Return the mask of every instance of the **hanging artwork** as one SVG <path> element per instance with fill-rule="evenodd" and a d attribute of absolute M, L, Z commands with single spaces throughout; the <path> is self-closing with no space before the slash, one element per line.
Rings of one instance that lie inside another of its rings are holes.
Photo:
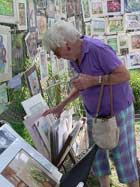
<path fill-rule="evenodd" d="M 91 22 L 86 22 L 85 25 L 85 32 L 87 36 L 91 36 L 92 35 L 92 31 Z"/>
<path fill-rule="evenodd" d="M 37 22 L 38 34 L 38 38 L 41 39 L 42 39 L 43 34 L 46 32 L 47 25 L 47 21 L 45 16 L 44 15 L 40 13 L 40 15 L 38 12 L 37 17 Z"/>
<path fill-rule="evenodd" d="M 90 5 L 91 9 L 91 16 L 94 17 L 103 17 L 104 15 L 104 2 L 101 0 L 96 1 L 98 0 L 91 0 L 91 7 Z"/>
<path fill-rule="evenodd" d="M 91 29 L 92 27 L 92 32 L 93 36 L 97 34 L 102 34 L 106 33 L 106 19 L 102 18 L 96 18 L 92 19 L 92 24 Z"/>
<path fill-rule="evenodd" d="M 131 53 L 127 55 L 127 57 L 128 69 L 133 69 L 140 68 L 140 54 L 138 53 Z"/>
<path fill-rule="evenodd" d="M 15 75 L 20 72 L 24 71 L 25 54 L 24 47 L 23 35 L 22 33 L 18 34 L 16 33 L 17 34 L 12 34 L 12 73 Z"/>
<path fill-rule="evenodd" d="M 36 18 L 36 11 L 35 7 L 34 0 L 29 0 L 27 1 L 28 3 L 28 27 L 30 32 L 35 32 L 36 30 L 37 25 Z"/>
<path fill-rule="evenodd" d="M 105 13 L 108 15 L 119 15 L 124 13 L 124 0 L 105 0 L 105 10 L 106 8 Z"/>
<path fill-rule="evenodd" d="M 140 31 L 137 32 L 129 33 L 128 32 L 128 37 L 129 51 L 130 52 L 140 51 Z"/>
<path fill-rule="evenodd" d="M 40 54 L 40 69 L 41 81 L 46 81 L 44 80 L 48 79 L 48 68 L 47 55 L 45 51 L 41 51 Z"/>
<path fill-rule="evenodd" d="M 124 64 L 126 68 L 128 68 L 127 59 L 128 58 L 124 55 L 120 56 L 118 56 L 121 61 L 123 64 L 123 66 Z"/>
<path fill-rule="evenodd" d="M 16 0 L 17 15 L 17 20 L 18 22 L 17 26 L 18 24 L 18 30 L 27 30 L 27 9 L 26 0 Z"/>
<path fill-rule="evenodd" d="M 46 8 L 46 0 L 35 0 L 35 2 L 37 9 L 38 10 Z"/>
<path fill-rule="evenodd" d="M 121 16 L 115 16 L 111 18 L 108 18 L 107 21 L 107 33 L 109 34 L 113 34 L 124 31 L 124 24 L 123 17 Z"/>
<path fill-rule="evenodd" d="M 75 10 L 74 1 L 72 0 L 67 0 L 67 5 L 66 3 L 67 7 L 66 8 L 67 12 L 67 16 L 68 18 L 74 16 L 75 14 Z"/>
<path fill-rule="evenodd" d="M 119 54 L 124 55 L 126 55 L 128 52 L 128 41 L 127 34 L 125 33 L 119 33 L 117 37 L 118 45 L 118 50 Z"/>
<path fill-rule="evenodd" d="M 16 14 L 16 0 L 1 0 L 0 3 L 0 22 L 3 23 L 8 23 L 15 24 L 17 20 L 16 17 L 17 17 Z"/>
<path fill-rule="evenodd" d="M 7 104 L 8 102 L 7 88 L 6 83 L 2 83 L 4 84 L 0 85 L 0 104 Z"/>
<path fill-rule="evenodd" d="M 0 26 L 0 82 L 6 81 L 10 79 L 11 79 L 12 75 L 11 58 L 11 38 L 10 27 L 4 26 Z"/>
<path fill-rule="evenodd" d="M 89 0 L 83 0 L 81 1 L 82 5 L 83 17 L 85 22 L 90 20 L 91 18 L 90 5 L 90 4 Z"/>
<path fill-rule="evenodd" d="M 39 93 L 41 93 L 43 96 L 42 90 L 39 79 L 37 74 L 37 70 L 35 65 L 32 66 L 32 67 L 25 72 L 25 77 L 27 81 L 27 84 L 29 88 L 31 96 L 35 95 Z"/>
<path fill-rule="evenodd" d="M 133 13 L 125 13 L 124 18 L 125 23 L 124 21 L 125 24 L 125 30 L 135 30 L 140 29 L 140 13 L 135 13 L 137 12 Z"/>
<path fill-rule="evenodd" d="M 37 54 L 37 48 L 38 34 L 37 32 L 31 32 L 30 34 L 29 32 L 25 38 L 25 40 L 27 48 L 27 53 L 29 57 L 31 60 L 32 61 L 33 61 Z"/>
<path fill-rule="evenodd" d="M 140 1 L 138 0 L 124 0 L 125 4 L 125 10 L 130 12 L 131 11 L 139 11 L 140 9 Z"/>
<path fill-rule="evenodd" d="M 107 36 L 106 38 L 108 46 L 109 45 L 113 48 L 114 52 L 115 50 L 117 54 L 118 53 L 118 49 L 117 40 L 117 36 L 115 35 L 113 36 Z"/>

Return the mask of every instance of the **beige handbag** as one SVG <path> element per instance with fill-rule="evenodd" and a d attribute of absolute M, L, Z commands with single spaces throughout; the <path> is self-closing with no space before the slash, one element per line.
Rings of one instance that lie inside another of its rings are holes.
<path fill-rule="evenodd" d="M 118 143 L 119 139 L 119 127 L 118 129 L 117 124 L 115 116 L 113 116 L 113 105 L 112 88 L 112 84 L 110 84 L 110 102 L 111 116 L 109 117 L 102 118 L 98 118 L 99 110 L 100 110 L 101 102 L 103 94 L 104 83 L 102 81 L 100 93 L 97 106 L 96 115 L 95 119 L 93 123 L 93 137 L 95 142 L 100 148 L 107 149 L 112 149 L 116 147 Z"/>

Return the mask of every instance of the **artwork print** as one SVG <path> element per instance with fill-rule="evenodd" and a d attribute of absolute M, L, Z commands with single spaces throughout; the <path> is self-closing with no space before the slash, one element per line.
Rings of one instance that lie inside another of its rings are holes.
<path fill-rule="evenodd" d="M 108 24 L 107 31 L 109 33 L 113 33 L 111 34 L 121 32 L 124 30 L 123 17 L 119 16 L 118 16 L 113 18 L 108 18 L 108 22 L 107 26 Z"/>
<path fill-rule="evenodd" d="M 35 95 L 39 93 L 42 93 L 42 91 L 39 79 L 37 73 L 36 67 L 34 64 L 30 69 L 25 72 L 25 74 L 27 82 L 30 92 L 31 96 Z"/>
<path fill-rule="evenodd" d="M 138 53 L 130 53 L 129 55 L 128 53 L 127 59 L 128 65 L 128 69 L 133 69 L 140 68 L 140 54 Z"/>
<path fill-rule="evenodd" d="M 82 9 L 83 13 L 84 21 L 89 21 L 91 17 L 90 7 L 89 0 L 83 0 L 81 1 L 82 5 Z"/>
<path fill-rule="evenodd" d="M 124 5 L 123 0 L 106 0 L 106 13 L 109 15 L 118 15 L 122 13 L 123 13 L 123 11 Z"/>
<path fill-rule="evenodd" d="M 117 38 L 118 37 L 112 36 L 108 37 L 107 38 L 107 44 L 111 46 L 112 47 L 114 51 L 118 52 Z"/>
<path fill-rule="evenodd" d="M 57 184 L 48 176 L 46 169 L 42 166 L 42 165 L 29 155 L 26 151 L 22 149 L 22 150 L 19 151 L 15 157 L 7 166 L 2 172 L 2 175 L 7 179 L 14 185 L 18 187 L 18 186 L 27 187 L 54 187 L 52 186 Z"/>
<path fill-rule="evenodd" d="M 0 104 L 7 104 L 8 102 L 7 88 L 7 87 L 6 83 L 2 83 L 4 84 L 0 85 Z"/>
<path fill-rule="evenodd" d="M 94 0 L 91 0 L 91 14 L 93 17 L 96 16 L 103 16 L 104 12 L 104 5 L 102 0 L 97 0 L 99 1 L 95 0 L 97 1 Z"/>
<path fill-rule="evenodd" d="M 104 33 L 103 34 L 106 32 L 106 23 L 104 18 L 95 18 L 93 19 L 92 20 L 92 27 L 91 25 L 92 29 L 92 33 L 94 37 L 94 34 Z"/>
<path fill-rule="evenodd" d="M 118 34 L 118 40 L 117 38 L 118 44 L 118 50 L 121 55 L 124 55 L 128 53 L 128 39 L 126 33 L 124 33 L 120 34 L 122 33 Z"/>
<path fill-rule="evenodd" d="M 125 4 L 125 7 L 126 11 L 139 11 L 140 9 L 140 1 L 138 0 L 124 0 Z"/>
<path fill-rule="evenodd" d="M 133 30 L 140 29 L 140 13 L 126 13 L 124 17 L 125 17 L 125 29 L 128 30 Z"/>
<path fill-rule="evenodd" d="M 6 129 L 1 129 L 0 132 L 0 154 L 2 154 L 10 145 L 11 144 L 15 141 L 16 138 Z"/>
<path fill-rule="evenodd" d="M 11 58 L 11 37 L 10 28 L 5 26 L 0 26 L 0 82 L 6 81 L 10 79 L 12 76 Z"/>
<path fill-rule="evenodd" d="M 28 0 L 28 23 L 29 31 L 34 32 L 32 31 L 36 31 L 37 24 L 36 21 L 36 12 L 35 7 L 34 0 Z"/>
<path fill-rule="evenodd" d="M 42 81 L 47 79 L 48 77 L 48 67 L 47 60 L 47 56 L 45 51 L 41 51 L 40 54 L 40 70 L 41 74 L 40 72 L 41 76 L 41 79 Z"/>
<path fill-rule="evenodd" d="M 130 52 L 139 51 L 140 49 L 140 32 L 136 32 L 128 34 L 128 35 L 129 43 L 128 41 L 129 45 L 129 50 Z"/>

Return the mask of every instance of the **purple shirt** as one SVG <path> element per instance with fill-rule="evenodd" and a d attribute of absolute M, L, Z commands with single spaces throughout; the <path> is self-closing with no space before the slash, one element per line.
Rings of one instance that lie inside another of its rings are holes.
<path fill-rule="evenodd" d="M 82 51 L 82 59 L 80 64 L 79 66 L 77 62 L 73 61 L 70 62 L 71 64 L 77 72 L 91 75 L 96 76 L 108 74 L 112 72 L 115 69 L 121 64 L 121 62 L 116 55 L 113 49 L 109 46 L 105 44 L 101 41 L 97 39 L 91 38 L 90 38 L 86 36 L 83 38 Z M 112 86 L 113 92 L 113 110 L 115 114 L 126 108 L 132 103 L 134 98 L 132 92 L 129 82 L 129 81 L 123 83 L 115 85 Z M 100 85 L 96 86 L 95 86 L 85 89 L 87 90 L 81 91 L 80 92 L 81 97 L 82 95 L 83 102 L 88 113 L 94 117 L 96 113 L 97 104 L 100 91 Z M 101 105 L 99 115 L 102 116 L 110 115 L 110 86 L 104 86 L 104 91 Z"/>

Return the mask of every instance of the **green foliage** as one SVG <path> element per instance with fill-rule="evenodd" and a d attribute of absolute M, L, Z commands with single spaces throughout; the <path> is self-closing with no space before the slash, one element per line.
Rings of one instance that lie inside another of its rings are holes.
<path fill-rule="evenodd" d="M 135 112 L 139 112 L 138 111 L 140 108 L 140 69 L 133 69 L 135 70 L 131 70 L 130 73 L 131 78 L 130 81 L 131 86 L 133 90 L 133 92 L 135 99 L 134 105 L 135 107 Z"/>

